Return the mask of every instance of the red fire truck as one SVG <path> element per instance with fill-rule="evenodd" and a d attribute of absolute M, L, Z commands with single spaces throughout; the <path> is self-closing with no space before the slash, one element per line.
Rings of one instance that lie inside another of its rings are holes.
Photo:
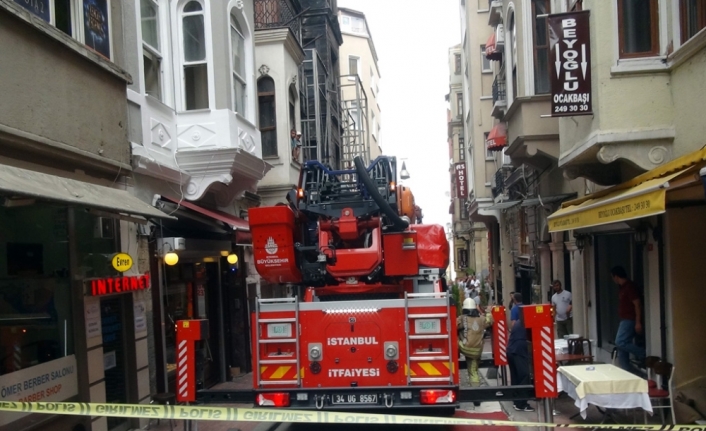
<path fill-rule="evenodd" d="M 354 160 L 355 170 L 333 170 L 316 161 L 309 161 L 302 168 L 298 188 L 287 195 L 287 204 L 250 209 L 249 213 L 256 267 L 262 278 L 271 283 L 288 284 L 297 293 L 290 298 L 258 299 L 252 318 L 253 382 L 257 406 L 306 409 L 442 408 L 451 412 L 457 405 L 459 379 L 455 308 L 441 286 L 440 277 L 449 264 L 449 248 L 443 227 L 436 225 L 416 224 L 414 199 L 409 189 L 396 182 L 396 158 L 381 156 L 366 167 L 359 157 Z"/>

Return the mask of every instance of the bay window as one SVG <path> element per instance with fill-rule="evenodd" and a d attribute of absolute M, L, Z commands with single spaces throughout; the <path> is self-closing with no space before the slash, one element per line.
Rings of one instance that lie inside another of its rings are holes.
<path fill-rule="evenodd" d="M 654 56 L 658 55 L 659 51 L 659 33 L 658 0 L 618 0 L 618 13 L 619 47 L 620 58 L 630 58 Z"/>
<path fill-rule="evenodd" d="M 270 77 L 266 76 L 259 79 L 257 83 L 259 112 L 259 129 L 261 133 L 262 147 L 262 157 L 275 157 L 278 155 L 277 146 L 277 129 L 275 95 L 275 87 L 274 80 Z"/>
<path fill-rule="evenodd" d="M 694 36 L 706 26 L 706 0 L 680 0 L 680 18 L 681 38 L 682 44 Z"/>
<path fill-rule="evenodd" d="M 192 0 L 185 4 L 181 14 L 182 58 L 184 94 L 183 101 L 185 110 L 209 109 L 208 73 L 205 33 L 205 15 L 203 6 L 200 2 Z"/>
<path fill-rule="evenodd" d="M 532 0 L 533 31 L 534 70 L 534 76 L 535 94 L 545 94 L 550 92 L 549 59 L 549 44 L 547 20 L 546 15 L 551 14 L 549 0 Z"/>
<path fill-rule="evenodd" d="M 246 106 L 247 94 L 245 43 L 245 38 L 243 30 L 239 22 L 234 15 L 230 15 L 230 22 L 231 52 L 231 65 L 233 85 L 233 109 L 243 116 L 246 116 Z"/>
<path fill-rule="evenodd" d="M 159 9 L 158 3 L 154 0 L 140 0 L 141 24 L 143 48 L 143 60 L 145 93 L 161 101 L 162 99 L 162 62 L 163 58 L 160 49 L 161 45 L 160 42 Z"/>

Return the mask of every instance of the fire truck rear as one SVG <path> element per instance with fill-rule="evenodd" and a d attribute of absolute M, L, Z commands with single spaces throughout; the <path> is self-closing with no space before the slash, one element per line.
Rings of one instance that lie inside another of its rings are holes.
<path fill-rule="evenodd" d="M 252 318 L 253 382 L 257 405 L 300 409 L 337 410 L 389 408 L 442 408 L 450 410 L 456 407 L 459 381 L 455 308 L 441 287 L 440 276 L 448 264 L 449 250 L 443 227 L 416 223 L 414 199 L 409 189 L 396 183 L 396 158 L 381 156 L 366 167 L 359 158 L 355 159 L 355 169 L 334 171 L 316 161 L 307 162 L 302 169 L 298 188 L 287 195 L 288 204 L 250 209 L 249 214 L 257 270 L 264 280 L 291 286 L 296 293 L 292 298 L 258 299 Z"/>

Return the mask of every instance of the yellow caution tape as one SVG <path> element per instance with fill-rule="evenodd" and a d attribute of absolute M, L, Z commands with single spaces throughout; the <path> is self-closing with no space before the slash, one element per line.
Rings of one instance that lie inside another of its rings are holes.
<path fill-rule="evenodd" d="M 431 417 L 404 415 L 353 413 L 328 411 L 281 410 L 254 408 L 214 407 L 187 405 L 164 406 L 160 405 L 48 402 L 0 402 L 0 411 L 10 412 L 70 415 L 122 417 L 132 418 L 231 421 L 256 422 L 336 423 L 420 424 L 461 425 L 505 426 L 609 429 L 671 431 L 706 431 L 706 426 L 692 425 L 642 425 L 638 424 L 622 425 L 594 424 L 562 424 L 491 420 L 445 417 Z"/>

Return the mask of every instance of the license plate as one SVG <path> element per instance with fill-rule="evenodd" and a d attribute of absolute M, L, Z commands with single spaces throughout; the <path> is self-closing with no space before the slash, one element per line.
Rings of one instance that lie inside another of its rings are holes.
<path fill-rule="evenodd" d="M 332 404 L 377 404 L 378 400 L 377 394 L 334 394 L 332 398 Z"/>

